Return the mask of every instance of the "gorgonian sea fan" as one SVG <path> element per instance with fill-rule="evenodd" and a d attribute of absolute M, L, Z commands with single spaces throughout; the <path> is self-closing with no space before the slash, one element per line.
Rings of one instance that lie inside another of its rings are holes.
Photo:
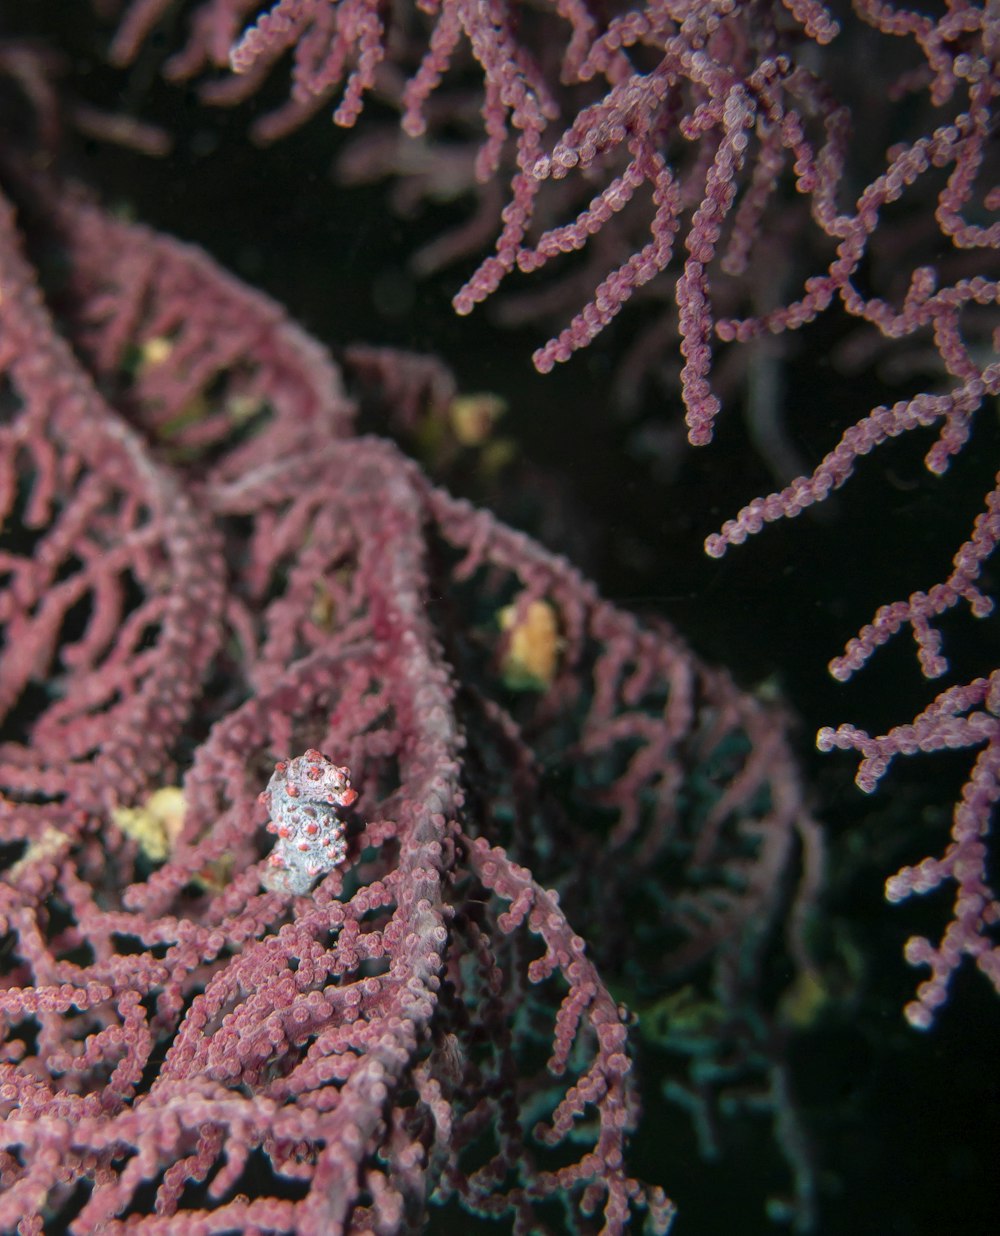
<path fill-rule="evenodd" d="M 60 257 L 42 294 L 7 204 L 0 215 L 0 359 L 5 391 L 0 432 L 0 654 L 3 985 L 0 995 L 0 1227 L 30 1233 L 54 1222 L 73 1231 L 403 1232 L 419 1229 L 431 1200 L 511 1220 L 516 1231 L 622 1230 L 637 1209 L 662 1233 L 673 1211 L 660 1188 L 643 1188 L 625 1169 L 626 1139 L 638 1116 L 626 1021 L 576 928 L 654 896 L 663 931 L 662 974 L 707 972 L 720 993 L 756 954 L 780 905 L 773 893 L 810 826 L 779 718 L 700 664 L 668 629 L 650 630 L 601 599 L 565 561 L 437 489 L 389 443 L 350 435 L 352 410 L 331 360 L 271 303 L 238 284 L 197 251 L 110 217 L 70 188 L 12 172 L 33 247 Z M 550 614 L 551 678 L 533 691 L 512 689 L 506 671 L 515 637 L 538 604 Z M 286 817 L 276 796 L 316 770 L 330 781 L 337 821 Z M 310 822 L 329 828 L 335 860 L 291 867 L 281 844 L 311 843 Z M 45 296 L 59 301 L 59 333 Z"/>
<path fill-rule="evenodd" d="M 372 93 L 399 109 L 401 135 L 379 126 L 364 133 L 338 161 L 342 181 L 395 180 L 394 200 L 407 211 L 448 197 L 476 202 L 472 215 L 414 257 L 423 272 L 472 255 L 479 263 L 452 298 L 464 315 L 522 274 L 550 271 L 546 283 L 508 294 L 497 315 L 509 325 L 537 318 L 560 326 L 533 358 L 543 373 L 587 346 L 639 295 L 663 307 L 639 322 L 619 364 L 618 398 L 635 410 L 650 377 L 683 400 L 688 439 L 708 444 L 724 402 L 742 404 L 749 428 L 778 484 L 750 499 L 704 543 L 715 558 L 779 520 L 795 517 L 847 484 L 863 460 L 905 435 L 936 434 L 924 461 L 934 475 L 947 472 L 1000 392 L 997 255 L 1000 242 L 996 104 L 1000 91 L 1000 12 L 995 1 L 949 0 L 928 10 L 874 0 L 830 8 L 815 0 L 621 0 L 608 4 L 446 0 L 386 6 L 375 0 L 198 0 L 166 75 L 194 83 L 207 103 L 244 101 L 291 65 L 289 97 L 254 122 L 254 136 L 270 142 L 329 107 L 335 123 L 352 127 Z M 891 901 L 953 884 L 951 915 L 937 944 L 917 935 L 907 943 L 908 960 L 930 971 L 905 1009 L 911 1025 L 928 1029 L 965 957 L 1000 991 L 1000 906 L 985 838 L 993 829 L 1000 733 L 996 670 L 989 665 L 882 735 L 851 724 L 820 730 L 819 747 L 859 753 L 858 785 L 870 791 L 895 756 L 959 747 L 977 751 L 942 853 L 902 869 L 886 886 Z M 949 671 L 938 620 L 964 601 L 978 618 L 993 608 L 977 579 L 998 545 L 999 473 L 947 579 L 919 578 L 901 598 L 882 605 L 830 667 L 836 678 L 848 678 L 901 629 L 911 628 L 928 678 Z M 788 411 L 813 404 L 841 353 L 878 393 L 833 430 L 818 464 L 801 459 Z M 174 5 L 171 0 L 125 2 L 111 57 L 126 65 Z M 808 336 L 842 343 L 811 358 Z"/>

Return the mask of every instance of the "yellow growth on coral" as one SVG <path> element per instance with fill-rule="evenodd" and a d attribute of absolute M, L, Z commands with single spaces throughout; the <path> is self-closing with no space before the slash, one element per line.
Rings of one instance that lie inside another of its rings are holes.
<path fill-rule="evenodd" d="M 502 397 L 491 392 L 480 392 L 455 396 L 447 410 L 452 431 L 458 443 L 464 447 L 482 447 L 492 435 L 493 427 L 507 410 L 507 403 Z"/>
<path fill-rule="evenodd" d="M 112 812 L 113 820 L 123 833 L 137 841 L 144 854 L 152 861 L 162 861 L 166 859 L 180 834 L 183 824 L 185 807 L 182 790 L 174 785 L 155 790 L 142 806 L 134 808 L 115 808 Z"/>
<path fill-rule="evenodd" d="M 519 607 L 516 603 L 499 610 L 498 617 L 501 630 L 507 634 L 506 648 L 501 661 L 501 674 L 505 685 L 514 690 L 545 690 L 550 686 L 556 674 L 561 643 L 555 608 L 546 600 L 532 600 L 523 608 L 519 619 Z"/>

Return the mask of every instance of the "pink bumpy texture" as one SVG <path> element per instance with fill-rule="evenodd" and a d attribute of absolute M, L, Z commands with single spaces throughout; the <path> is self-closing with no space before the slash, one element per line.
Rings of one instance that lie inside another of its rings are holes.
<path fill-rule="evenodd" d="M 279 838 L 269 859 L 272 868 L 264 882 L 274 891 L 305 894 L 317 876 L 331 870 L 346 858 L 345 822 L 337 815 L 337 809 L 350 806 L 359 795 L 351 788 L 348 769 L 334 764 L 318 750 L 308 749 L 303 756 L 279 762 L 259 800 L 267 807 L 271 817 L 266 829 Z"/>

